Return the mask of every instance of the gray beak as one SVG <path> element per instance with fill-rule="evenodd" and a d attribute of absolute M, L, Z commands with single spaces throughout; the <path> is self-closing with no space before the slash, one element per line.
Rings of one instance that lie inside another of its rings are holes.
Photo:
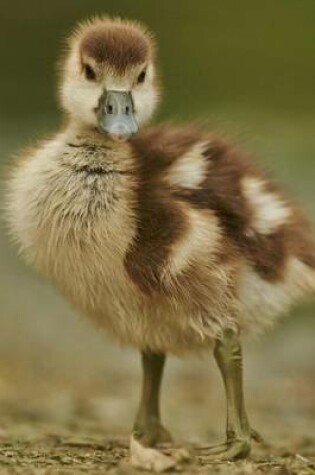
<path fill-rule="evenodd" d="M 138 131 L 138 125 L 134 116 L 134 107 L 131 92 L 108 90 L 101 98 L 97 112 L 100 131 L 106 133 L 115 140 L 120 141 L 125 141 Z"/>

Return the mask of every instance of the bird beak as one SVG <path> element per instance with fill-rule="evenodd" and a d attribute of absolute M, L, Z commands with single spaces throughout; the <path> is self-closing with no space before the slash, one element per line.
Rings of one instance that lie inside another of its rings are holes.
<path fill-rule="evenodd" d="M 101 98 L 97 109 L 98 125 L 100 131 L 109 135 L 113 139 L 117 141 L 125 141 L 138 131 L 138 125 L 134 116 L 134 106 L 132 96 L 130 91 L 120 91 L 108 90 Z"/>

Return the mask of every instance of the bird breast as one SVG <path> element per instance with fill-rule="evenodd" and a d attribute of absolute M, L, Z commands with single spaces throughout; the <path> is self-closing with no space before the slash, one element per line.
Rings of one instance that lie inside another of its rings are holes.
<path fill-rule="evenodd" d="M 123 266 L 123 258 L 134 234 L 134 219 L 132 211 L 133 188 L 131 172 L 126 161 L 119 161 L 119 157 L 104 148 L 69 142 L 62 135 L 39 149 L 27 159 L 23 160 L 15 170 L 9 184 L 8 212 L 11 230 L 27 260 L 41 272 L 55 280 L 61 291 L 77 304 L 81 307 L 97 306 L 99 298 L 99 288 L 101 284 L 103 295 L 107 283 L 109 291 L 117 293 L 112 284 L 116 282 L 121 287 L 125 281 L 125 272 Z"/>

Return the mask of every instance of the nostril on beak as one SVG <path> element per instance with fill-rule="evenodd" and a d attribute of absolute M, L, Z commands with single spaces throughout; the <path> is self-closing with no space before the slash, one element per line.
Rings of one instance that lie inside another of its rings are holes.
<path fill-rule="evenodd" d="M 107 104 L 106 107 L 106 112 L 109 114 L 113 114 L 113 106 L 111 104 Z"/>
<path fill-rule="evenodd" d="M 107 90 L 101 97 L 97 111 L 98 127 L 100 131 L 107 134 L 115 140 L 126 140 L 138 132 L 138 126 L 136 118 L 134 116 L 135 111 L 132 96 L 130 91 L 123 91 Z"/>

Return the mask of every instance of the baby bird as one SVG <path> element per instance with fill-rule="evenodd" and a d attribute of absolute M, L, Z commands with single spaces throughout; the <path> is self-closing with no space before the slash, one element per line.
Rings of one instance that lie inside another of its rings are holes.
<path fill-rule="evenodd" d="M 166 355 L 208 351 L 212 348 L 224 382 L 227 401 L 227 438 L 226 443 L 208 450 L 217 458 L 228 461 L 249 455 L 253 433 L 246 414 L 243 395 L 241 333 L 263 330 L 291 305 L 315 291 L 315 246 L 309 225 L 303 214 L 267 176 L 246 156 L 212 133 L 190 126 L 163 125 L 138 131 L 151 117 L 157 105 L 159 95 L 154 44 L 151 34 L 138 23 L 103 17 L 81 24 L 70 37 L 68 50 L 63 62 L 59 94 L 67 120 L 62 130 L 30 151 L 22 153 L 7 182 L 7 218 L 11 232 L 27 262 L 54 282 L 60 291 L 76 308 L 122 343 L 138 347 L 142 354 L 143 383 L 141 400 L 134 428 L 135 438 L 148 447 L 172 439 L 161 423 L 159 405 L 160 386 Z"/>

